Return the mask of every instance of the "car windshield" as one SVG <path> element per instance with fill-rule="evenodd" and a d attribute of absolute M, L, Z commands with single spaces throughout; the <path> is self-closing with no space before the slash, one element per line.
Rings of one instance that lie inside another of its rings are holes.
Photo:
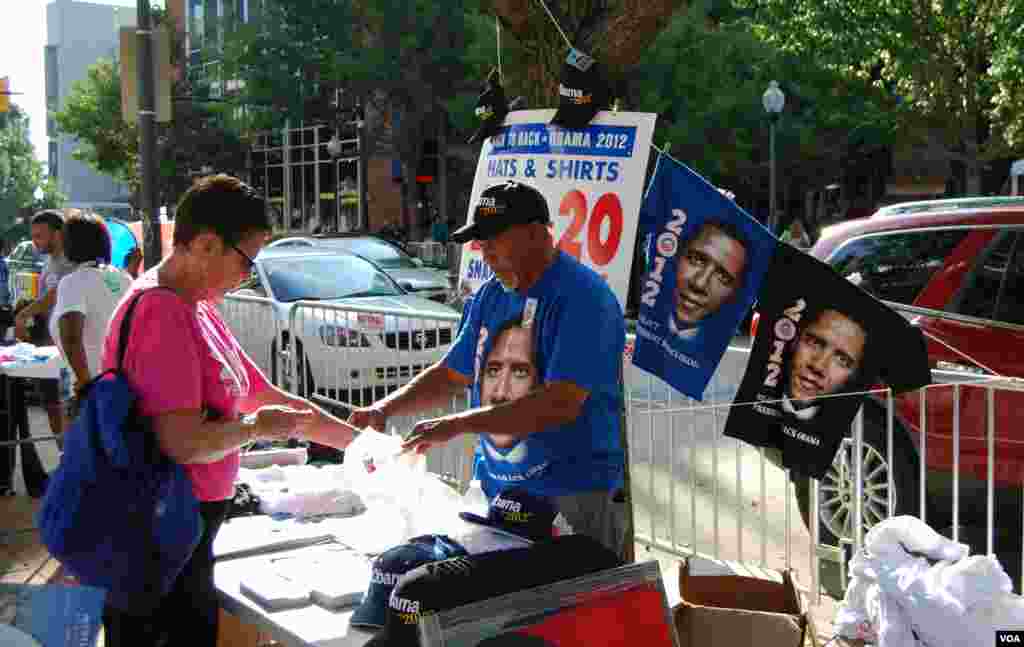
<path fill-rule="evenodd" d="M 410 256 L 394 246 L 382 241 L 371 238 L 342 238 L 330 240 L 330 245 L 358 255 L 371 260 L 384 269 L 401 269 L 418 267 Z"/>
<path fill-rule="evenodd" d="M 311 255 L 265 260 L 261 261 L 273 294 L 281 303 L 302 300 L 325 300 L 358 297 L 385 296 L 395 296 L 403 294 L 390 278 L 362 259 L 352 256 L 316 256 Z"/>

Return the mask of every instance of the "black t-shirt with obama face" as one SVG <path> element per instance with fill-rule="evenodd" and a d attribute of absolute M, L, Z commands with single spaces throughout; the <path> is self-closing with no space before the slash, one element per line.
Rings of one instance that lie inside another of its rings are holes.
<path fill-rule="evenodd" d="M 760 322 L 748 366 L 726 423 L 725 434 L 752 444 L 782 450 L 783 465 L 798 474 L 819 478 L 825 474 L 863 399 L 863 393 L 879 381 L 880 375 L 896 393 L 918 388 L 931 382 L 924 337 L 901 316 L 812 257 L 789 246 L 780 244 L 759 295 Z"/>

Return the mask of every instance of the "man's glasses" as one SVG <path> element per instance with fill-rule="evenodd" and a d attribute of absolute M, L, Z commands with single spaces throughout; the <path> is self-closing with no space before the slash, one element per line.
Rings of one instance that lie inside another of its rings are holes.
<path fill-rule="evenodd" d="M 255 263 L 254 259 L 236 245 L 231 243 L 231 248 L 243 257 L 247 261 L 248 265 L 248 269 L 251 271 L 253 268 Z"/>

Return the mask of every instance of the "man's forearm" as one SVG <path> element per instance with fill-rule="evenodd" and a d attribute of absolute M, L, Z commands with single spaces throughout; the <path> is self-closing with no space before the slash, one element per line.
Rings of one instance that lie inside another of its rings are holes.
<path fill-rule="evenodd" d="M 481 407 L 454 415 L 460 419 L 460 426 L 472 433 L 484 433 L 521 439 L 532 434 L 572 422 L 579 416 L 586 398 L 586 393 L 574 385 L 564 382 L 545 385 L 518 399 L 500 404 Z"/>
<path fill-rule="evenodd" d="M 18 318 L 27 318 L 47 314 L 53 307 L 55 300 L 55 296 L 56 289 L 49 291 L 44 297 L 33 302 L 21 310 L 18 314 Z"/>
<path fill-rule="evenodd" d="M 450 404 L 451 398 L 469 386 L 469 380 L 448 367 L 442 362 L 438 362 L 417 376 L 407 384 L 373 405 L 388 416 L 411 415 L 425 410 Z"/>

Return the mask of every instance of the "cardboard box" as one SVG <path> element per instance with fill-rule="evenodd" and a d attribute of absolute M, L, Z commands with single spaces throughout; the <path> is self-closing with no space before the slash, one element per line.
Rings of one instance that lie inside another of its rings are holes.
<path fill-rule="evenodd" d="M 680 564 L 679 591 L 682 602 L 672 610 L 680 647 L 710 647 L 740 645 L 755 645 L 759 647 L 802 647 L 806 638 L 816 647 L 817 639 L 810 617 L 804 610 L 800 595 L 794 585 L 791 572 L 783 572 L 781 582 L 743 575 L 726 570 L 724 574 L 694 574 L 708 570 L 694 568 L 689 558 Z"/>

